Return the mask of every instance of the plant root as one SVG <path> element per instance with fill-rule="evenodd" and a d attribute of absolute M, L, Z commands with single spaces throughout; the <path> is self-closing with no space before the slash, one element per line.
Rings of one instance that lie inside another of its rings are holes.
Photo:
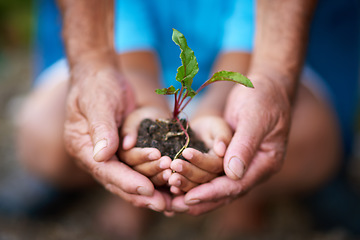
<path fill-rule="evenodd" d="M 168 132 L 165 137 L 164 140 L 168 140 L 168 138 L 172 137 L 181 136 L 185 134 L 184 132 Z"/>
<path fill-rule="evenodd" d="M 189 126 L 187 122 L 186 128 L 185 130 L 181 123 L 179 119 L 177 117 L 176 119 L 178 123 L 182 129 L 182 133 L 186 135 L 186 142 L 184 146 L 177 152 L 173 160 L 177 159 L 183 151 L 183 150 L 187 148 L 190 142 L 190 138 L 188 133 L 187 132 L 188 126 Z"/>

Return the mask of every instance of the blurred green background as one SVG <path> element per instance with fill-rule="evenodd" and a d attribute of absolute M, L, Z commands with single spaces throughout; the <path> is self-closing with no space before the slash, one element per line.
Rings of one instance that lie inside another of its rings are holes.
<path fill-rule="evenodd" d="M 34 20 L 33 1 L 31 0 L 2 0 L 0 3 L 0 49 L 3 51 L 18 50 L 19 48 L 24 49 L 28 49 L 31 44 L 32 33 Z"/>

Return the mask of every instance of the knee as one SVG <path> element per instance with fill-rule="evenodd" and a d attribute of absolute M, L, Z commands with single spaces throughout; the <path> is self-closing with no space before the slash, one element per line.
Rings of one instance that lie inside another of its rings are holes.
<path fill-rule="evenodd" d="M 298 100 L 294 114 L 293 123 L 290 134 L 289 141 L 287 161 L 293 164 L 302 175 L 299 176 L 299 186 L 303 186 L 307 190 L 315 189 L 323 184 L 327 181 L 336 173 L 338 164 L 341 160 L 342 148 L 339 126 L 334 112 L 328 104 L 315 96 L 307 88 L 301 87 Z"/>
<path fill-rule="evenodd" d="M 324 102 L 318 99 L 305 87 L 301 87 L 297 99 L 295 106 L 287 151 L 283 167 L 279 173 L 272 178 L 268 185 L 273 190 L 277 189 L 282 193 L 305 193 L 317 189 L 332 178 L 336 171 L 341 158 L 342 149 L 341 144 L 339 127 L 334 114 L 330 107 Z"/>

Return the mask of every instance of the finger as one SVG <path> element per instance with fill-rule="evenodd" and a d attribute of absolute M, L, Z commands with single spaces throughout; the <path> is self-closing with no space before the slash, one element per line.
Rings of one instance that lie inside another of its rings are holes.
<path fill-rule="evenodd" d="M 182 195 L 185 193 L 179 188 L 174 186 L 170 186 L 170 192 L 174 195 Z"/>
<path fill-rule="evenodd" d="M 110 184 L 108 184 L 105 188 L 114 194 L 119 196 L 126 201 L 127 201 L 133 204 L 134 206 L 139 207 L 148 208 L 155 211 L 160 212 L 166 210 L 166 200 L 163 195 L 159 191 L 155 191 L 153 195 L 151 196 L 143 196 L 126 193 L 114 185 Z"/>
<path fill-rule="evenodd" d="M 140 173 L 144 174 L 146 176 L 151 177 L 161 172 L 166 169 L 168 169 L 170 168 L 171 160 L 168 156 L 164 156 L 157 160 L 146 162 L 145 163 L 134 166 L 133 168 Z"/>
<path fill-rule="evenodd" d="M 161 186 L 166 185 L 171 175 L 171 170 L 169 169 L 167 169 L 163 171 L 150 178 L 150 179 L 156 187 L 157 186 Z"/>
<path fill-rule="evenodd" d="M 116 152 L 119 146 L 118 126 L 115 119 L 115 110 L 110 108 L 104 108 L 99 102 L 94 108 L 87 111 L 86 116 L 88 121 L 89 131 L 94 148 L 93 149 L 93 159 L 98 162 L 105 161 L 111 158 Z"/>
<path fill-rule="evenodd" d="M 198 185 L 198 184 L 191 181 L 180 174 L 176 173 L 173 173 L 170 177 L 168 182 L 170 186 L 174 186 L 180 189 L 181 191 L 186 192 Z"/>
<path fill-rule="evenodd" d="M 225 155 L 226 149 L 228 144 L 224 142 L 224 141 L 220 139 L 216 139 L 214 142 L 213 150 L 216 155 L 221 158 L 223 158 Z"/>
<path fill-rule="evenodd" d="M 166 205 L 165 210 L 165 212 L 170 212 L 168 213 L 172 212 L 171 205 L 173 197 L 169 194 L 168 190 L 167 189 L 165 190 L 158 190 L 163 197 L 165 201 Z"/>
<path fill-rule="evenodd" d="M 171 162 L 170 167 L 172 170 L 180 174 L 191 181 L 197 183 L 204 183 L 209 181 L 217 176 L 217 174 L 208 172 L 201 169 L 189 162 L 180 159 L 176 159 Z M 221 165 L 222 167 L 222 160 L 219 161 Z"/>
<path fill-rule="evenodd" d="M 262 182 L 266 180 L 281 169 L 283 161 L 284 150 L 280 150 L 276 147 L 272 146 L 270 150 L 266 151 L 259 151 L 255 156 L 248 169 L 243 177 L 240 181 L 242 190 L 243 193 L 247 192 L 255 186 Z M 280 148 L 285 148 L 284 146 Z"/>
<path fill-rule="evenodd" d="M 175 212 L 173 211 L 165 211 L 164 214 L 166 217 L 171 217 L 175 216 Z"/>
<path fill-rule="evenodd" d="M 211 129 L 210 133 L 213 140 L 213 147 L 214 153 L 219 157 L 224 157 L 226 149 L 226 148 L 230 142 L 232 137 L 232 132 L 230 127 L 222 118 L 221 121 L 219 119 L 217 122 Z"/>
<path fill-rule="evenodd" d="M 194 165 L 201 169 L 202 169 L 211 173 L 219 173 L 223 171 L 223 159 L 219 157 L 210 150 L 210 152 L 208 153 L 203 153 L 193 148 L 187 148 L 182 153 L 183 157 Z"/>
<path fill-rule="evenodd" d="M 242 178 L 247 168 L 250 164 L 255 155 L 258 148 L 266 133 L 264 130 L 259 117 L 255 117 L 250 120 L 250 116 L 249 118 L 238 122 L 236 130 L 232 139 L 228 147 L 224 157 L 224 170 L 227 176 L 232 179 L 237 180 Z"/>
<path fill-rule="evenodd" d="M 161 155 L 160 151 L 158 149 L 154 148 L 140 148 L 136 147 L 126 151 L 119 151 L 119 155 L 120 159 L 129 165 L 132 166 L 138 165 L 147 162 L 160 159 Z"/>
<path fill-rule="evenodd" d="M 138 133 L 138 129 L 141 121 L 147 117 L 145 116 L 141 116 L 140 112 L 139 111 L 135 111 L 126 118 L 121 129 L 121 135 L 123 139 L 122 146 L 124 150 L 128 150 L 134 147 L 136 143 Z"/>
<path fill-rule="evenodd" d="M 210 202 L 219 201 L 225 198 L 235 198 L 239 196 L 244 193 L 244 189 L 241 180 L 235 181 L 231 179 L 226 176 L 222 176 L 214 179 L 208 183 L 202 184 L 190 190 L 185 196 L 185 204 L 192 205 L 205 202 Z"/>
<path fill-rule="evenodd" d="M 154 186 L 148 178 L 141 174 L 135 171 L 125 164 L 121 162 L 114 155 L 109 161 L 103 162 L 97 162 L 93 161 L 90 140 L 90 136 L 86 134 L 85 142 L 89 142 L 89 144 L 83 144 L 81 149 L 77 153 L 76 163 L 83 169 L 88 172 L 98 181 L 103 185 L 111 184 L 117 187 L 123 191 L 130 194 L 137 194 L 149 196 L 153 194 L 154 190 Z M 75 145 L 79 145 L 76 142 Z"/>
<path fill-rule="evenodd" d="M 223 199 L 219 201 L 209 202 L 199 203 L 195 205 L 187 205 L 184 200 L 184 196 L 182 195 L 183 196 L 178 196 L 173 199 L 172 204 L 172 208 L 174 212 L 181 213 L 186 213 L 190 215 L 197 216 L 211 211 L 216 209 L 225 204 L 229 203 L 231 201 L 228 199 Z"/>
<path fill-rule="evenodd" d="M 123 141 L 122 146 L 124 150 L 128 150 L 136 145 L 137 138 L 138 134 L 138 130 L 140 126 L 141 121 L 147 118 L 152 119 L 156 118 L 153 116 L 157 116 L 157 118 L 166 117 L 165 113 L 160 111 L 157 109 L 149 109 L 146 111 L 135 111 L 126 118 L 123 124 L 121 131 L 121 135 L 123 139 Z"/>
<path fill-rule="evenodd" d="M 95 163 L 92 167 L 90 173 L 100 182 L 104 185 L 110 184 L 115 186 L 126 193 L 133 194 L 137 194 L 142 195 L 149 196 L 153 195 L 154 191 L 154 187 L 150 180 L 146 177 L 138 172 L 135 171 L 125 164 L 119 161 L 115 157 L 107 162 Z"/>

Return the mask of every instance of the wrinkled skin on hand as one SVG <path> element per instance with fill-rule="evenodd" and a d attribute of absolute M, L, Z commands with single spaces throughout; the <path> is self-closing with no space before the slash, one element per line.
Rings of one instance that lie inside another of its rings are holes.
<path fill-rule="evenodd" d="M 226 151 L 224 159 L 224 169 L 226 176 L 217 177 L 208 183 L 203 184 L 190 190 L 185 196 L 176 197 L 172 202 L 172 207 L 175 212 L 186 212 L 192 215 L 198 215 L 215 209 L 241 196 L 266 179 L 280 170 L 283 162 L 290 125 L 291 107 L 290 100 L 280 84 L 263 76 L 252 76 L 251 78 L 255 86 L 255 90 L 236 86 L 232 91 L 229 97 L 225 114 L 225 118 L 235 132 L 233 137 Z"/>
<path fill-rule="evenodd" d="M 118 160 L 115 154 L 119 146 L 119 142 L 118 129 L 125 115 L 134 108 L 134 101 L 131 90 L 125 80 L 119 73 L 115 67 L 108 66 L 104 67 L 94 64 L 83 66 L 76 66 L 72 69 L 71 78 L 71 84 L 67 99 L 65 129 L 64 135 L 66 148 L 70 155 L 74 156 L 78 165 L 88 172 L 100 183 L 108 190 L 137 206 L 150 208 L 157 211 L 163 211 L 166 205 L 164 196 L 158 192 L 154 190 L 154 186 L 148 178 L 137 172 Z M 100 146 L 96 147 L 94 146 L 100 142 Z"/>

